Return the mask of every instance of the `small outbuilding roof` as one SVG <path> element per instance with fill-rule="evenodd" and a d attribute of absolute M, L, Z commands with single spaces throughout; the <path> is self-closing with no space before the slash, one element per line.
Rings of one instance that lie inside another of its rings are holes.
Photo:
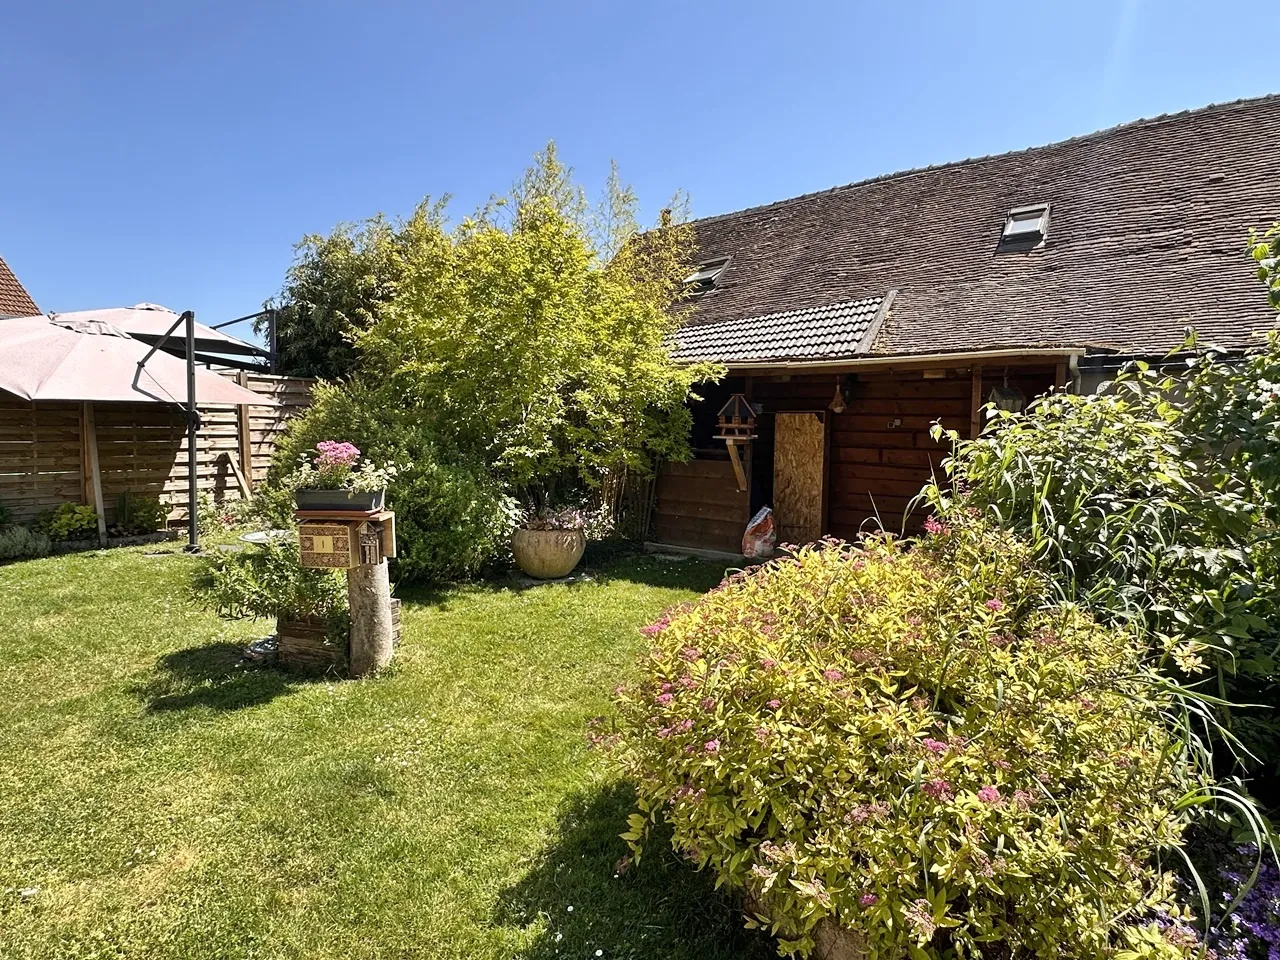
<path fill-rule="evenodd" d="M 18 280 L 4 259 L 0 256 L 0 317 L 11 316 L 24 316 L 38 314 L 40 310 L 27 291 Z"/>
<path fill-rule="evenodd" d="M 813 359 L 840 359 L 866 352 L 891 297 L 878 296 L 813 308 L 685 326 L 674 334 L 672 356 L 682 362 L 709 361 L 728 364 Z"/>

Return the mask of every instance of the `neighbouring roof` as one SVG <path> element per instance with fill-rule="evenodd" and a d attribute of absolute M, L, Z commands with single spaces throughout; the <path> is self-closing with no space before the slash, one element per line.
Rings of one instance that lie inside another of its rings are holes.
<path fill-rule="evenodd" d="M 0 256 L 0 316 L 26 316 L 39 314 L 39 308 L 26 290 L 18 280 L 4 259 Z"/>
<path fill-rule="evenodd" d="M 686 326 L 676 332 L 672 352 L 674 358 L 681 361 L 708 361 L 732 363 L 839 358 L 865 351 L 886 298 L 877 296 L 809 309 L 776 313 L 755 317 L 721 320 Z"/>
<path fill-rule="evenodd" d="M 902 355 L 1002 348 L 1095 347 L 1129 353 L 1160 353 L 1181 343 L 1185 326 L 1195 326 L 1206 341 L 1240 347 L 1277 322 L 1245 251 L 1249 228 L 1267 227 L 1280 216 L 1280 94 L 1130 123 L 1051 145 L 899 173 L 695 222 L 701 261 L 731 256 L 730 266 L 700 298 L 679 342 L 709 353 L 747 349 L 745 330 L 759 333 L 764 351 L 813 347 L 806 357 L 829 358 L 854 344 L 845 327 L 821 333 L 829 309 L 898 291 L 870 347 L 873 355 Z M 1033 249 L 997 251 L 1010 211 L 1038 203 L 1051 205 L 1046 238 Z"/>

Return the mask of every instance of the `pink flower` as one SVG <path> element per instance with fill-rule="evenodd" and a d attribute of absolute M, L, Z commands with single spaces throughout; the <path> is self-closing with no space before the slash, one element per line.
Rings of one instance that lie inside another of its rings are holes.
<path fill-rule="evenodd" d="M 655 698 L 655 702 L 663 706 L 668 706 L 674 701 L 674 695 L 670 693 L 663 693 Z"/>
<path fill-rule="evenodd" d="M 931 752 L 940 754 L 946 752 L 948 748 L 947 744 L 932 738 L 926 737 L 923 741 L 923 745 Z"/>
<path fill-rule="evenodd" d="M 694 720 L 687 718 L 677 723 L 675 729 L 680 732 L 687 733 L 694 727 Z"/>
<path fill-rule="evenodd" d="M 770 658 L 764 658 L 759 661 L 760 665 L 763 669 L 770 669 L 776 665 L 776 661 Z"/>
<path fill-rule="evenodd" d="M 994 805 L 1001 803 L 1001 796 L 999 790 L 993 785 L 986 785 L 978 791 L 978 798 L 985 803 Z"/>
<path fill-rule="evenodd" d="M 704 745 L 704 751 L 708 753 L 717 753 L 720 747 L 720 741 L 717 739 L 708 740 Z"/>
<path fill-rule="evenodd" d="M 936 799 L 945 801 L 951 799 L 953 795 L 952 787 L 948 781 L 940 779 L 936 779 L 923 784 L 921 789 L 928 795 Z"/>
<path fill-rule="evenodd" d="M 660 692 L 664 693 L 669 692 L 673 688 L 673 684 L 669 682 L 663 682 L 660 686 Z"/>
<path fill-rule="evenodd" d="M 668 727 L 664 727 L 657 731 L 656 736 L 661 739 L 665 739 L 669 737 L 672 732 L 672 728 Z"/>
<path fill-rule="evenodd" d="M 869 907 L 874 905 L 879 902 L 879 897 L 873 893 L 863 893 L 859 899 L 859 904 L 864 907 Z"/>
<path fill-rule="evenodd" d="M 829 669 L 822 672 L 823 678 L 829 681 L 834 682 L 841 680 L 843 678 L 843 674 L 840 670 L 834 669 Z"/>
<path fill-rule="evenodd" d="M 998 611 L 1004 609 L 1005 605 L 1003 601 L 996 598 L 993 598 L 986 601 L 986 606 L 989 610 Z"/>
<path fill-rule="evenodd" d="M 697 648 L 690 646 L 685 646 L 680 653 L 681 658 L 687 661 L 695 661 L 700 658 L 701 653 Z"/>
<path fill-rule="evenodd" d="M 779 709 L 781 706 L 781 701 L 777 699 L 773 699 L 768 701 L 767 705 L 770 709 L 775 710 Z"/>
<path fill-rule="evenodd" d="M 929 516 L 924 523 L 924 528 L 927 533 L 933 535 L 945 535 L 950 532 L 949 527 L 932 516 Z"/>
<path fill-rule="evenodd" d="M 712 697 L 705 697 L 700 703 L 700 708 L 705 712 L 713 712 L 718 702 Z"/>
<path fill-rule="evenodd" d="M 762 726 L 756 728 L 754 732 L 756 739 L 760 742 L 764 742 L 770 737 L 770 732 L 768 728 Z"/>

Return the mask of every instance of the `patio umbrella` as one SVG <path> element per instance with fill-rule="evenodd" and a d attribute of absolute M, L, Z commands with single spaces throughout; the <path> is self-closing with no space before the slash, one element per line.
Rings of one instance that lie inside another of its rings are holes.
<path fill-rule="evenodd" d="M 60 313 L 55 316 L 62 320 L 94 320 L 103 321 L 150 345 L 156 344 L 179 318 L 179 314 L 161 305 L 144 302 L 133 306 Z M 262 348 L 231 336 L 197 321 L 194 325 L 195 347 L 197 354 L 215 354 L 229 356 L 263 357 L 264 352 Z M 178 354 L 182 354 L 183 338 L 170 339 L 167 349 Z"/>
<path fill-rule="evenodd" d="M 140 370 L 138 365 L 152 348 L 111 323 L 95 319 L 78 319 L 68 314 L 0 320 L 0 389 L 28 400 L 123 401 L 187 404 L 187 367 L 185 361 L 161 351 L 154 352 Z M 201 404 L 273 405 L 273 401 L 244 388 L 215 373 L 197 368 L 195 372 L 195 401 Z"/>

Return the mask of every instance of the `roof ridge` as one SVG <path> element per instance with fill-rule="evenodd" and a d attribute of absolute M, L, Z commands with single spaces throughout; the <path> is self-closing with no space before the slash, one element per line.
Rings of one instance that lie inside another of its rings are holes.
<path fill-rule="evenodd" d="M 858 188 L 914 175 L 1016 156 L 1107 136 L 1121 130 L 1134 129 L 1159 125 L 1194 115 L 1207 114 L 1214 111 L 1224 112 L 1269 101 L 1280 102 L 1280 92 L 1247 97 L 1126 121 L 1101 129 L 1051 142 L 999 153 L 995 153 L 915 167 L 875 176 L 779 200 L 688 221 L 692 225 L 708 223 L 797 203 Z"/>

